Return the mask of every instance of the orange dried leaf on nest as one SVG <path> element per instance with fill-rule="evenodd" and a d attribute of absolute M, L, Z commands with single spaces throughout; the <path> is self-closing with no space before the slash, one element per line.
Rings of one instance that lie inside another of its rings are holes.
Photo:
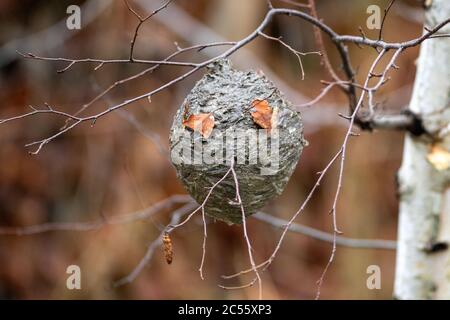
<path fill-rule="evenodd" d="M 269 104 L 267 100 L 254 100 L 252 103 L 253 110 L 251 113 L 254 122 L 262 128 L 267 129 L 277 128 L 277 124 L 278 108 L 272 108 Z"/>
<path fill-rule="evenodd" d="M 189 116 L 187 120 L 183 120 L 183 126 L 187 127 L 191 129 L 196 132 L 199 132 L 204 138 L 208 138 L 212 132 L 212 131 L 214 127 L 214 116 L 210 113 L 199 113 L 201 114 L 193 115 L 193 114 Z"/>

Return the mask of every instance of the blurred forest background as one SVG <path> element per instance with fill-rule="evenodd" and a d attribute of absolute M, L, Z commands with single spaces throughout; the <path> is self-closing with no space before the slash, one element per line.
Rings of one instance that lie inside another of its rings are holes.
<path fill-rule="evenodd" d="M 145 99 L 125 108 L 139 123 L 139 130 L 118 112 L 101 119 L 92 127 L 86 123 L 50 143 L 37 156 L 30 156 L 24 145 L 52 134 L 64 124 L 64 120 L 53 116 L 40 116 L 0 125 L 0 226 L 25 226 L 49 222 L 80 222 L 112 217 L 140 210 L 172 195 L 185 193 L 168 158 L 168 133 L 176 110 L 203 72 L 198 73 L 153 97 L 151 103 Z M 257 297 L 257 286 L 235 291 L 226 291 L 217 286 L 225 282 L 219 276 L 248 268 L 248 257 L 240 226 L 229 226 L 220 222 L 209 224 L 204 282 L 198 273 L 203 235 L 201 215 L 173 233 L 174 262 L 167 266 L 162 250 L 158 250 L 150 263 L 133 283 L 116 288 L 111 286 L 114 281 L 128 274 L 142 258 L 148 244 L 159 235 L 161 227 L 169 221 L 172 210 L 168 208 L 145 221 L 105 227 L 91 232 L 62 231 L 26 236 L 0 235 L 0 298 L 117 299 L 224 299 Z M 77 65 L 61 75 L 55 72 L 66 64 L 22 59 L 14 50 L 54 57 L 128 58 L 131 37 L 138 21 L 127 9 L 123 1 L 73 1 L 1 0 L 0 5 L 0 119 L 24 113 L 28 105 L 43 106 L 45 101 L 58 109 L 73 112 L 115 81 L 142 70 L 145 66 L 125 64 L 107 65 L 94 72 L 92 64 Z M 362 132 L 361 136 L 351 140 L 345 169 L 344 186 L 337 211 L 338 225 L 346 237 L 396 239 L 397 205 L 395 175 L 400 165 L 403 134 L 395 132 Z M 161 60 L 177 49 L 174 42 L 182 46 L 222 40 L 239 40 L 254 30 L 267 12 L 266 0 L 178 0 L 142 26 L 135 49 L 136 58 Z M 347 121 L 337 116 L 338 112 L 346 112 L 346 98 L 336 87 L 319 103 L 303 110 L 306 139 L 311 143 L 303 152 L 298 166 L 283 194 L 264 208 L 265 212 L 287 219 L 296 211 L 313 185 L 317 176 L 341 144 Z M 322 299 L 374 299 L 391 298 L 395 263 L 395 251 L 338 247 L 337 256 L 322 286 Z M 316 292 L 316 283 L 329 258 L 332 245 L 290 232 L 274 263 L 263 275 L 264 299 L 312 299 Z M 260 37 L 230 58 L 236 67 L 242 69 L 261 69 L 276 83 L 294 104 L 304 103 L 316 96 L 323 87 L 319 81 L 329 79 L 317 55 L 303 57 L 306 76 L 302 82 L 296 57 L 278 43 Z M 377 30 L 366 30 L 367 6 L 377 3 L 383 10 L 389 0 L 317 0 L 318 14 L 329 25 L 341 34 L 359 34 L 359 25 L 369 37 L 377 37 Z M 376 98 L 385 113 L 396 113 L 407 105 L 411 94 L 418 48 L 412 48 L 404 53 L 398 62 L 400 68 Z M 383 38 L 393 41 L 408 40 L 420 35 L 422 14 L 420 1 L 396 1 L 386 22 Z M 162 66 L 153 73 L 115 89 L 106 98 L 95 103 L 90 112 L 101 111 L 109 105 L 149 91 L 187 71 L 182 67 Z M 332 230 L 330 211 L 337 180 L 336 166 L 329 174 L 297 222 L 326 231 Z M 317 51 L 311 25 L 287 16 L 276 18 L 266 33 L 284 40 L 300 51 Z M 264 261 L 271 253 L 282 231 L 250 217 L 248 225 L 257 261 Z M 349 45 L 350 53 L 361 80 L 376 54 L 375 50 Z M 81 5 L 82 30 L 65 29 L 66 9 L 69 4 Z M 82 290 L 68 290 L 66 268 L 72 264 L 80 265 L 82 273 Z M 366 286 L 368 265 L 379 265 L 382 273 L 381 290 L 369 290 Z M 224 49 L 209 49 L 182 55 L 184 61 L 199 61 Z M 162 1 L 129 1 L 142 14 L 158 8 Z M 340 67 L 337 52 L 325 37 L 329 56 L 337 71 Z M 229 284 L 240 285 L 250 278 L 243 278 Z M 273 1 L 276 6 L 296 7 L 284 3 Z"/>

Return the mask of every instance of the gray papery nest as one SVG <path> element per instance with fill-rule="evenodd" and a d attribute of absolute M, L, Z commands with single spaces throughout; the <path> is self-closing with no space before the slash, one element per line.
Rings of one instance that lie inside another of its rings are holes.
<path fill-rule="evenodd" d="M 263 74 L 252 71 L 241 71 L 233 69 L 228 60 L 221 60 L 208 66 L 208 71 L 190 92 L 175 115 L 170 134 L 171 159 L 177 171 L 177 175 L 193 198 L 199 203 L 203 203 L 211 187 L 224 177 L 233 164 L 238 179 L 239 191 L 246 216 L 253 214 L 271 199 L 281 194 L 295 168 L 306 141 L 303 137 L 303 125 L 300 115 L 291 108 L 291 103 L 284 98 L 279 90 Z M 216 186 L 205 204 L 205 212 L 210 216 L 228 223 L 242 223 L 241 205 L 237 202 L 235 182 L 231 173 Z M 257 122 L 256 105 L 262 101 L 267 105 L 258 111 L 271 111 L 271 114 L 262 114 L 270 117 L 272 127 L 264 129 L 264 124 L 271 125 L 267 122 Z M 201 118 L 194 127 L 192 123 L 193 118 Z"/>

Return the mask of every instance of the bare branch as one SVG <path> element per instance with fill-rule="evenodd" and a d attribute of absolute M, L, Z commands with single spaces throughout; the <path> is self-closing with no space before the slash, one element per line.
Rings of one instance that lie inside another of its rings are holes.
<path fill-rule="evenodd" d="M 8 235 L 19 236 L 32 235 L 49 232 L 60 231 L 91 231 L 96 230 L 108 225 L 118 225 L 131 223 L 137 221 L 144 220 L 164 210 L 169 209 L 178 204 L 183 203 L 192 202 L 192 197 L 185 195 L 173 195 L 142 210 L 127 214 L 114 217 L 107 219 L 102 219 L 97 221 L 87 222 L 73 222 L 75 223 L 67 222 L 61 222 L 47 223 L 22 227 L 0 227 L 0 235 Z"/>
<path fill-rule="evenodd" d="M 45 139 L 28 144 L 27 146 L 38 145 L 38 149 L 31 153 L 35 154 L 39 152 L 44 145 L 81 123 L 86 121 L 90 121 L 94 124 L 96 120 L 116 110 L 139 100 L 150 97 L 183 80 L 206 66 L 210 63 L 220 59 L 228 57 L 241 48 L 249 43 L 262 33 L 264 29 L 275 15 L 286 15 L 295 16 L 305 20 L 316 26 L 330 37 L 335 44 L 341 56 L 343 62 L 343 66 L 349 80 L 348 94 L 350 101 L 351 110 L 354 110 L 356 96 L 354 82 L 354 74 L 351 67 L 347 49 L 342 42 L 350 42 L 363 44 L 377 48 L 390 49 L 403 49 L 420 44 L 423 41 L 431 36 L 450 21 L 450 18 L 441 23 L 433 29 L 429 31 L 419 38 L 409 41 L 401 43 L 388 43 L 381 41 L 370 40 L 366 38 L 351 36 L 340 36 L 329 27 L 317 19 L 303 12 L 290 9 L 270 9 L 266 16 L 257 29 L 246 37 L 236 43 L 230 48 L 221 54 L 200 63 L 192 63 L 164 61 L 140 60 L 158 65 L 171 63 L 186 66 L 192 66 L 191 70 L 155 89 L 149 92 L 112 106 L 105 110 L 95 115 L 77 119 L 69 126 L 64 128 L 59 132 Z M 95 59 L 85 59 L 77 60 L 61 58 L 49 58 L 49 59 L 69 62 L 69 67 L 79 61 L 105 63 L 105 60 Z M 119 61 L 124 62 L 124 60 L 107 60 L 110 61 Z M 43 58 L 32 55 L 30 57 Z M 359 124 L 358 118 L 356 123 Z M 133 62 L 138 62 L 138 59 Z"/>
<path fill-rule="evenodd" d="M 422 127 L 421 120 L 415 115 L 411 113 L 405 112 L 405 113 L 393 115 L 374 115 L 373 118 L 369 119 L 369 125 L 374 129 L 382 129 L 401 130 L 405 130 L 417 135 L 424 133 L 424 128 Z"/>
<path fill-rule="evenodd" d="M 262 300 L 262 282 L 261 277 L 255 263 L 255 260 L 253 256 L 251 243 L 248 235 L 246 221 L 246 216 L 239 189 L 239 184 L 237 176 L 234 167 L 234 158 L 231 164 L 231 170 L 235 184 L 236 192 L 236 201 L 240 204 L 242 215 L 242 226 L 245 240 L 247 245 L 248 253 L 253 272 L 255 273 L 258 285 L 259 299 Z"/>
<path fill-rule="evenodd" d="M 136 74 L 126 78 L 119 80 L 115 82 L 88 102 L 83 105 L 74 115 L 76 116 L 82 113 L 94 103 L 106 95 L 112 90 L 118 86 L 126 83 L 130 81 L 135 80 L 149 73 L 151 73 L 161 66 L 161 64 L 157 64 Z M 209 43 L 195 45 L 184 48 L 179 48 L 174 52 L 165 58 L 163 61 L 168 61 L 177 56 L 186 52 L 196 50 L 199 52 L 207 48 L 221 46 L 227 46 L 234 45 L 236 42 L 215 42 Z"/>
<path fill-rule="evenodd" d="M 297 7 L 304 8 L 310 8 L 310 5 L 302 3 L 297 2 L 293 0 L 278 0 L 281 2 L 289 4 Z"/>
<path fill-rule="evenodd" d="M 318 281 L 316 299 L 320 298 L 321 288 L 325 276 L 335 257 L 336 249 L 337 234 L 341 232 L 337 229 L 337 218 L 336 213 L 337 203 L 342 187 L 343 174 L 345 161 L 346 151 L 349 138 L 352 134 L 352 128 L 359 110 L 362 105 L 366 91 L 362 91 L 357 104 L 352 114 L 347 132 L 341 147 L 341 155 L 338 182 L 331 212 L 333 219 L 333 245 L 329 260 L 322 273 Z M 369 90 L 376 90 L 383 84 L 388 71 L 391 69 L 403 49 L 398 49 L 394 54 L 384 71 L 377 84 Z M 383 49 L 374 61 L 369 71 L 363 87 L 368 87 L 371 75 L 386 52 L 386 49 Z"/>
<path fill-rule="evenodd" d="M 321 172 L 315 184 L 298 210 L 284 226 L 283 231 L 271 256 L 262 263 L 255 267 L 259 269 L 265 270 L 271 265 L 277 254 L 291 225 L 298 216 L 304 209 L 320 184 L 325 175 L 340 156 L 340 165 L 338 183 L 331 212 L 333 219 L 333 248 L 328 262 L 318 281 L 318 286 L 316 298 L 320 298 L 320 291 L 325 275 L 334 259 L 336 248 L 337 236 L 340 232 L 337 227 L 336 214 L 336 207 L 342 185 L 343 171 L 345 160 L 346 149 L 350 136 L 352 136 L 352 128 L 356 118 L 356 116 L 363 102 L 366 90 L 363 90 L 356 106 L 350 118 L 350 122 L 341 147 Z M 400 49 L 395 52 L 378 83 L 373 88 L 369 88 L 369 90 L 380 87 L 384 80 L 388 71 L 395 63 L 396 58 L 398 57 L 402 50 Z M 382 50 L 373 63 L 369 74 L 363 87 L 367 88 L 371 78 L 370 74 L 372 73 L 386 51 L 387 50 Z M 244 270 L 235 274 L 223 277 L 227 279 L 233 278 L 253 271 L 253 265 L 251 269 Z"/>
<path fill-rule="evenodd" d="M 341 152 L 340 149 L 320 173 L 318 178 L 316 182 L 308 194 L 306 198 L 300 207 L 297 211 L 286 224 L 274 250 L 269 258 L 257 266 L 258 269 L 262 268 L 263 271 L 268 268 L 275 258 L 288 231 L 291 225 L 294 221 L 304 210 L 304 209 L 309 202 L 316 190 L 319 186 L 325 175 L 330 168 L 338 158 Z M 239 272 L 235 274 L 227 276 L 221 276 L 226 279 L 230 279 L 247 273 L 252 272 L 252 269 L 248 269 Z"/>
<path fill-rule="evenodd" d="M 309 107 L 315 104 L 321 100 L 335 85 L 341 85 L 342 82 L 330 82 L 332 83 L 328 83 L 326 87 L 321 90 L 320 94 L 310 101 L 302 104 L 296 105 L 297 110 L 299 110 L 299 108 Z"/>
<path fill-rule="evenodd" d="M 198 270 L 200 274 L 201 279 L 204 280 L 203 269 L 205 259 L 206 255 L 206 251 L 207 233 L 207 229 L 206 216 L 204 207 L 203 205 L 201 209 L 202 213 L 203 231 L 204 232 L 203 235 L 202 254 L 201 262 Z"/>
<path fill-rule="evenodd" d="M 401 49 L 405 49 L 413 47 L 419 45 L 424 41 L 430 38 L 441 29 L 450 22 L 450 17 L 437 25 L 432 29 L 431 29 L 418 38 L 407 41 L 395 43 L 378 40 L 371 40 L 371 39 L 354 36 L 346 35 L 337 36 L 334 41 L 346 42 L 363 45 L 375 48 L 385 49 L 388 50 L 392 49 L 396 50 Z"/>
<path fill-rule="evenodd" d="M 202 213 L 202 217 L 204 234 L 202 249 L 202 255 L 199 271 L 201 279 L 204 280 L 203 269 L 206 253 L 207 226 L 206 221 L 205 210 L 205 206 L 215 188 L 227 178 L 233 171 L 233 162 L 230 169 L 224 174 L 222 178 L 217 181 L 209 190 L 205 198 L 200 206 L 189 214 L 186 219 L 181 222 L 177 222 L 177 224 L 171 224 L 167 226 L 166 231 L 168 233 L 172 232 L 173 230 L 182 226 L 188 222 L 200 209 Z"/>
<path fill-rule="evenodd" d="M 59 73 L 62 73 L 68 70 L 73 66 L 77 64 L 84 63 L 94 63 L 98 65 L 94 68 L 97 70 L 101 67 L 106 64 L 117 64 L 130 63 L 143 64 L 160 65 L 179 66 L 190 67 L 195 68 L 198 64 L 194 63 L 182 62 L 178 62 L 163 60 L 148 60 L 132 59 L 134 60 L 126 59 L 95 59 L 91 58 L 77 59 L 64 58 L 56 57 L 44 57 L 36 55 L 32 53 L 23 53 L 18 51 L 16 52 L 25 58 L 30 59 L 46 61 L 59 62 L 66 62 L 69 64 L 62 69 L 56 71 Z"/>
<path fill-rule="evenodd" d="M 384 10 L 384 14 L 382 20 L 379 32 L 378 40 L 382 40 L 382 34 L 384 26 L 385 21 L 389 11 L 392 5 L 394 4 L 395 0 L 390 0 L 390 1 L 387 6 Z"/>
<path fill-rule="evenodd" d="M 340 236 L 336 236 L 336 245 L 349 248 L 362 249 L 371 249 L 392 250 L 396 250 L 396 241 L 375 239 L 363 239 L 351 238 Z M 333 243 L 334 235 L 332 234 L 303 225 L 296 223 L 292 223 L 289 228 L 289 231 L 301 234 L 317 240 L 329 243 Z M 260 221 L 264 222 L 276 228 L 284 229 L 288 221 L 263 212 L 259 212 L 252 216 Z"/>
<path fill-rule="evenodd" d="M 128 1 L 129 0 L 124 0 L 125 3 L 129 11 L 131 12 L 138 18 L 139 22 L 137 26 L 136 27 L 133 37 L 131 41 L 130 48 L 129 60 L 130 62 L 134 62 L 135 61 L 134 56 L 134 52 L 135 44 L 137 39 L 138 33 L 142 24 L 155 15 L 159 12 L 163 10 L 168 7 L 168 5 L 174 0 L 169 0 L 167 1 L 161 6 L 143 18 L 131 7 Z"/>
<path fill-rule="evenodd" d="M 247 288 L 252 286 L 256 283 L 257 279 L 258 278 L 254 278 L 253 280 L 246 284 L 239 286 L 230 286 L 218 285 L 219 287 L 225 290 L 238 290 Z M 248 271 L 253 271 L 253 269 L 252 269 Z M 225 278 L 224 276 L 223 278 Z"/>
<path fill-rule="evenodd" d="M 41 114 L 52 114 L 78 121 L 81 119 L 78 117 L 62 111 L 56 110 L 52 108 L 48 109 L 37 109 L 37 108 L 30 105 L 29 107 L 34 111 L 32 111 L 21 115 L 10 117 L 11 118 L 0 119 L 0 124 L 22 119 L 36 115 Z"/>
<path fill-rule="evenodd" d="M 338 77 L 333 68 L 330 61 L 324 45 L 322 34 L 319 29 L 316 25 L 313 29 L 314 29 L 314 34 L 317 46 L 322 54 L 321 59 L 321 63 L 325 66 L 325 70 L 329 73 L 330 77 L 336 82 L 341 82 L 342 80 Z M 317 11 L 316 7 L 315 0 L 308 0 L 310 10 L 311 14 L 314 18 L 318 19 Z"/>
<path fill-rule="evenodd" d="M 145 254 L 136 267 L 132 271 L 132 272 L 125 277 L 119 280 L 114 283 L 114 287 L 118 287 L 127 284 L 131 283 L 140 274 L 143 269 L 150 261 L 156 249 L 162 245 L 162 241 L 163 237 L 167 230 L 163 230 L 157 239 L 150 243 Z M 171 220 L 168 226 L 178 223 L 182 217 L 192 210 L 197 205 L 191 202 L 185 205 L 179 209 L 173 212 Z"/>
<path fill-rule="evenodd" d="M 304 56 L 312 54 L 322 55 L 321 52 L 301 52 L 296 50 L 289 45 L 280 39 L 282 37 L 276 38 L 268 35 L 260 31 L 259 34 L 260 35 L 267 39 L 276 41 L 283 45 L 285 47 L 290 51 L 297 57 L 301 71 L 301 76 L 303 81 L 305 76 L 303 64 L 302 63 L 301 56 Z"/>

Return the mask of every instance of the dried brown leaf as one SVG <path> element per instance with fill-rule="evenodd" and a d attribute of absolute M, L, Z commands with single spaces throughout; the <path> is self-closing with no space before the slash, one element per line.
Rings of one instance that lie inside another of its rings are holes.
<path fill-rule="evenodd" d="M 261 128 L 268 129 L 276 128 L 277 126 L 278 108 L 272 108 L 269 104 L 267 100 L 254 100 L 252 103 L 253 110 L 251 113 L 253 119 L 256 124 L 258 124 Z"/>
<path fill-rule="evenodd" d="M 210 135 L 211 134 L 214 127 L 214 116 L 210 113 L 199 113 L 201 114 L 193 115 L 193 114 L 189 116 L 187 120 L 183 120 L 183 126 L 187 127 L 196 132 L 199 132 L 203 137 L 207 139 Z"/>

